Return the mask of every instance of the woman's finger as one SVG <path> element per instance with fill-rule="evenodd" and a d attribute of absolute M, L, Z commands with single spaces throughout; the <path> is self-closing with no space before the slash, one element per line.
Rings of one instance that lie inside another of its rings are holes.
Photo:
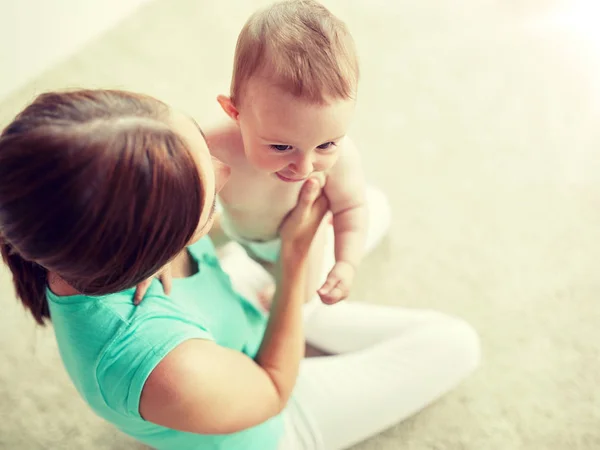
<path fill-rule="evenodd" d="M 171 291 L 172 287 L 172 277 L 170 271 L 168 272 L 163 274 L 160 278 L 160 280 L 163 286 L 163 289 L 166 295 L 169 295 Z"/>
<path fill-rule="evenodd" d="M 163 286 L 163 289 L 166 295 L 170 294 L 172 287 L 172 280 L 173 280 L 170 262 L 162 269 L 158 277 L 160 281 Z"/>
<path fill-rule="evenodd" d="M 320 190 L 318 181 L 313 178 L 309 178 L 304 184 L 302 188 L 299 203 L 303 207 L 302 209 L 304 213 L 308 212 L 310 208 L 317 198 Z"/>
<path fill-rule="evenodd" d="M 317 210 L 319 217 L 320 221 L 321 220 L 329 210 L 329 202 L 327 198 L 323 195 L 322 195 L 317 198 L 317 199 L 314 204 L 314 208 Z"/>
<path fill-rule="evenodd" d="M 304 184 L 301 189 L 296 207 L 291 212 L 286 221 L 291 219 L 293 223 L 303 223 L 308 219 L 313 211 L 314 205 L 319 196 L 320 190 L 319 184 L 317 180 L 313 178 L 309 178 Z"/>
<path fill-rule="evenodd" d="M 139 305 L 141 302 L 151 283 L 151 279 L 150 278 L 143 281 L 138 284 L 135 292 L 133 301 L 134 305 Z"/>

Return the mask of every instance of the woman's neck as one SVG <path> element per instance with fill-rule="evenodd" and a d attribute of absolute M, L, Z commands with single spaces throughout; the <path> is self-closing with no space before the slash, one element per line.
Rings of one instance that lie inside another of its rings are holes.
<path fill-rule="evenodd" d="M 198 267 L 196 262 L 191 256 L 189 252 L 186 247 L 179 255 L 175 257 L 171 263 L 171 271 L 173 278 L 186 278 L 191 276 L 198 272 Z"/>
<path fill-rule="evenodd" d="M 54 272 L 48 272 L 48 286 L 51 291 L 56 295 L 61 296 L 67 296 L 81 294 L 79 292 Z"/>
<path fill-rule="evenodd" d="M 185 278 L 193 275 L 198 272 L 197 264 L 185 248 L 178 256 L 174 258 L 171 264 L 171 269 L 173 278 Z M 78 295 L 80 293 L 57 274 L 54 272 L 48 272 L 48 286 L 55 295 L 62 296 Z"/>

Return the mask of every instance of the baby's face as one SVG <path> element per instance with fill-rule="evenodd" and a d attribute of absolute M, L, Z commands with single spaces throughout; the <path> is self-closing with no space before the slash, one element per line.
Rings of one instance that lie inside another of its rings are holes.
<path fill-rule="evenodd" d="M 346 134 L 354 112 L 355 100 L 333 100 L 323 105 L 306 102 L 263 80 L 251 80 L 247 86 L 245 97 L 240 105 L 238 118 L 247 158 L 254 167 L 277 177 L 284 182 L 298 182 L 306 179 L 314 172 L 325 172 L 334 165 L 338 157 L 338 148 Z"/>

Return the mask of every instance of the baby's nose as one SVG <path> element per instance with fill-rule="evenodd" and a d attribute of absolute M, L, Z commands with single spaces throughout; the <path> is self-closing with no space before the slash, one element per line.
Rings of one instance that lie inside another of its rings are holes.
<path fill-rule="evenodd" d="M 313 172 L 313 166 L 312 161 L 307 157 L 303 157 L 305 158 L 300 158 L 294 162 L 291 166 L 292 170 L 297 174 L 303 176 L 307 176 Z"/>

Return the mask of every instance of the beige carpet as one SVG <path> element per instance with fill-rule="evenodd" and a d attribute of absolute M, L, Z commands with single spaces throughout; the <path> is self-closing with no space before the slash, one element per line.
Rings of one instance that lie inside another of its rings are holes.
<path fill-rule="evenodd" d="M 338 0 L 325 2 L 351 25 L 362 57 L 363 78 L 357 117 L 351 133 L 363 151 L 367 175 L 389 193 L 395 215 L 390 237 L 384 247 L 366 261 L 353 298 L 392 304 L 440 309 L 466 317 L 481 333 L 485 358 L 479 372 L 451 394 L 412 419 L 359 446 L 356 450 L 485 450 L 600 449 L 600 230 L 600 130 L 598 126 L 600 85 L 600 37 L 574 34 L 547 21 L 549 2 L 507 0 Z M 159 0 L 147 6 L 77 56 L 55 68 L 0 105 L 0 120 L 2 124 L 37 92 L 51 88 L 82 86 L 117 86 L 151 93 L 194 115 L 201 124 L 220 116 L 214 98 L 228 88 L 234 40 L 243 21 L 260 1 Z M 6 272 L 0 272 L 0 449 L 122 449 L 139 447 L 92 415 L 76 395 L 63 372 L 50 331 L 36 329 L 14 300 Z"/>

